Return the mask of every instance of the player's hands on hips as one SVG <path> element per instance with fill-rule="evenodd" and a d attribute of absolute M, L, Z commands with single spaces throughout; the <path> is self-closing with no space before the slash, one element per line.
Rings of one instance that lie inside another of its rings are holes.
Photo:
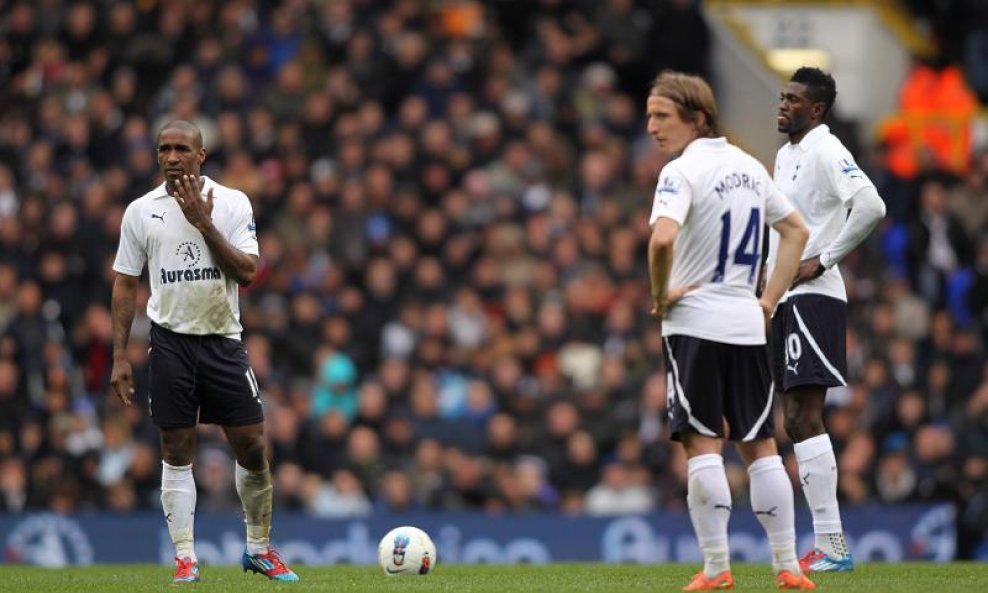
<path fill-rule="evenodd" d="M 650 313 L 653 318 L 661 321 L 668 307 L 668 303 L 667 299 L 657 297 L 653 297 L 652 307 Z"/>
<path fill-rule="evenodd" d="M 819 277 L 827 270 L 821 263 L 819 255 L 814 257 L 801 261 L 798 268 L 796 276 L 791 286 L 792 289 L 801 284 Z"/>
<path fill-rule="evenodd" d="M 135 390 L 134 386 L 132 366 L 129 361 L 124 359 L 115 360 L 112 367 L 110 383 L 117 396 L 125 406 L 130 406 L 132 403 L 132 398 Z"/>
<path fill-rule="evenodd" d="M 766 336 L 770 335 L 771 331 L 771 321 L 778 303 L 773 303 L 761 297 L 758 301 L 763 313 L 765 326 Z"/>
<path fill-rule="evenodd" d="M 665 313 L 688 293 L 699 288 L 699 285 L 687 285 L 689 286 L 676 287 L 668 289 L 664 299 L 657 297 L 653 297 L 653 305 L 651 311 L 651 315 L 657 319 L 661 320 Z"/>
<path fill-rule="evenodd" d="M 188 222 L 200 230 L 207 228 L 211 223 L 211 215 L 214 205 L 213 188 L 209 188 L 206 201 L 201 199 L 199 179 L 196 175 L 182 175 L 175 183 L 176 194 L 175 198 Z"/>

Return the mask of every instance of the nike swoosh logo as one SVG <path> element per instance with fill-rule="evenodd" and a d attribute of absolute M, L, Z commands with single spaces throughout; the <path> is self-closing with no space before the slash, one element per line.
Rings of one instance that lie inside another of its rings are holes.
<path fill-rule="evenodd" d="M 402 570 L 404 569 L 394 570 L 389 569 L 391 568 L 386 568 L 385 571 L 389 574 L 398 574 L 404 571 Z"/>

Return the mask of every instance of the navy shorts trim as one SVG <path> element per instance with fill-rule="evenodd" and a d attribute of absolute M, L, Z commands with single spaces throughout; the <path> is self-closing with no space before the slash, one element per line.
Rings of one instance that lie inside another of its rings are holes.
<path fill-rule="evenodd" d="M 242 342 L 219 335 L 189 335 L 176 333 L 152 323 L 150 337 L 149 370 L 149 413 L 154 424 L 161 428 L 182 428 L 194 426 L 199 423 L 238 427 L 263 422 L 263 411 L 258 386 Z"/>
<path fill-rule="evenodd" d="M 846 385 L 846 303 L 838 299 L 816 294 L 804 294 L 791 297 L 780 304 L 772 321 L 771 343 L 773 375 L 777 386 L 784 393 L 801 386 L 816 386 L 827 388 Z"/>
<path fill-rule="evenodd" d="M 724 426 L 726 422 L 729 440 L 743 442 L 772 437 L 775 430 L 772 383 L 766 346 L 751 346 L 720 343 L 690 336 L 674 335 L 663 338 L 663 352 L 666 371 L 669 425 L 672 439 L 679 441 L 684 433 L 695 433 L 720 438 L 725 436 Z"/>

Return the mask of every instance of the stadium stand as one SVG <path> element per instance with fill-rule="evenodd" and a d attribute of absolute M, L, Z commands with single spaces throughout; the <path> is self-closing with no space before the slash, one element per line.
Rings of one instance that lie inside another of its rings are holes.
<path fill-rule="evenodd" d="M 266 405 L 278 505 L 328 517 L 428 509 L 535 510 L 605 515 L 682 506 L 686 460 L 664 437 L 665 382 L 656 327 L 649 319 L 645 262 L 646 216 L 660 163 L 643 134 L 643 91 L 659 66 L 707 74 L 707 32 L 698 3 L 688 0 L 295 1 L 178 2 L 174 0 L 0 2 L 0 513 L 104 511 L 124 513 L 158 506 L 158 440 L 143 405 L 124 409 L 107 388 L 111 364 L 110 271 L 124 207 L 158 182 L 152 139 L 159 123 L 175 117 L 193 121 L 205 132 L 206 174 L 251 196 L 263 255 L 257 279 L 242 295 L 245 338 Z M 850 386 L 833 393 L 827 419 L 838 453 L 842 504 L 944 500 L 960 505 L 962 555 L 971 555 L 988 527 L 988 377 L 984 345 L 988 339 L 988 154 L 970 138 L 957 167 L 918 157 L 903 175 L 878 147 L 859 157 L 889 202 L 890 221 L 842 265 L 850 294 L 848 349 Z M 236 511 L 232 462 L 212 427 L 202 427 L 197 479 L 201 508 Z M 146 402 L 147 318 L 139 313 L 130 347 L 140 402 Z M 964 71 L 983 100 L 985 59 L 970 58 Z M 738 502 L 748 479 L 738 459 L 727 460 Z M 970 56 L 984 46 L 983 13 L 967 39 Z M 938 32 L 955 21 L 934 15 Z M 965 53 L 944 53 L 962 67 Z"/>

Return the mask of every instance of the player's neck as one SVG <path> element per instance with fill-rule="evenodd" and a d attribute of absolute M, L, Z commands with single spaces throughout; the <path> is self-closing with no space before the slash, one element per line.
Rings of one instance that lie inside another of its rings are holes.
<path fill-rule="evenodd" d="M 808 134 L 819 126 L 823 122 L 815 122 L 809 126 L 799 131 L 800 132 L 791 133 L 788 135 L 790 144 L 795 145 L 800 143 Z"/>

